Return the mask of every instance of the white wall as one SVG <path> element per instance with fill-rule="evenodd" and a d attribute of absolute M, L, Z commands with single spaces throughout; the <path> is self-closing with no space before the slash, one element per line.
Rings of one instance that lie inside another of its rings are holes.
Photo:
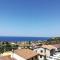
<path fill-rule="evenodd" d="M 36 48 L 38 49 L 34 49 L 34 51 L 40 54 L 41 54 L 41 49 L 43 51 L 42 54 L 45 54 L 45 49 L 43 48 Z"/>
<path fill-rule="evenodd" d="M 45 53 L 45 49 L 43 48 L 38 48 L 33 50 L 39 54 L 46 54 Z M 39 55 L 38 57 L 38 60 L 44 60 L 44 56 L 43 55 L 41 59 Z M 41 49 L 43 52 L 41 53 Z"/>
<path fill-rule="evenodd" d="M 45 48 L 41 48 L 43 47 L 35 49 L 33 50 L 35 51 L 39 54 L 41 55 L 41 54 L 45 54 L 47 58 L 48 57 L 50 56 L 50 50 L 48 49 L 45 50 Z M 39 55 L 38 58 L 40 60 L 44 60 L 44 56 L 43 55 L 41 59 Z M 43 52 L 41 53 L 41 49 Z"/>
<path fill-rule="evenodd" d="M 49 57 L 50 55 L 50 50 L 46 49 L 46 57 Z"/>
<path fill-rule="evenodd" d="M 16 59 L 17 60 L 27 60 L 22 57 L 17 55 L 18 54 L 12 53 L 11 57 Z"/>
<path fill-rule="evenodd" d="M 55 47 L 55 51 L 58 51 L 57 47 L 56 49 Z"/>

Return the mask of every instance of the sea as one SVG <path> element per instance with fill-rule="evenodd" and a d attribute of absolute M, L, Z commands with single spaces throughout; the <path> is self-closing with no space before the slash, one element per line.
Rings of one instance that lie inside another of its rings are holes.
<path fill-rule="evenodd" d="M 36 41 L 41 40 L 42 41 L 47 40 L 51 37 L 18 37 L 14 36 L 16 37 L 6 36 L 0 36 L 0 42 L 3 41 L 11 42 L 15 42 L 28 41 Z"/>

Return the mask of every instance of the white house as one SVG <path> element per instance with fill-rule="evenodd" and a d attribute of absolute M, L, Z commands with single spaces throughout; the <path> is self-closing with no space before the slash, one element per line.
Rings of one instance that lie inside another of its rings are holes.
<path fill-rule="evenodd" d="M 15 50 L 12 54 L 11 57 L 17 60 L 38 60 L 38 54 L 35 52 L 29 49 L 19 49 Z"/>
<path fill-rule="evenodd" d="M 38 48 L 36 48 L 33 50 L 39 54 L 39 60 L 43 60 L 47 58 L 48 57 L 53 56 L 53 55 L 55 52 L 55 47 L 54 47 L 51 45 L 43 45 Z"/>
<path fill-rule="evenodd" d="M 44 60 L 45 58 L 45 49 L 41 47 L 42 48 L 37 48 L 33 50 L 39 54 L 38 59 L 40 60 Z"/>

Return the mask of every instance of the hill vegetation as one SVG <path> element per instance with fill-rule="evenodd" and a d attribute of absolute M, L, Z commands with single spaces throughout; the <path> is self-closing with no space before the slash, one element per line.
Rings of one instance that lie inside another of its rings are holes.
<path fill-rule="evenodd" d="M 46 43 L 43 44 L 59 44 L 60 42 L 60 37 L 55 37 L 51 38 L 44 42 Z"/>

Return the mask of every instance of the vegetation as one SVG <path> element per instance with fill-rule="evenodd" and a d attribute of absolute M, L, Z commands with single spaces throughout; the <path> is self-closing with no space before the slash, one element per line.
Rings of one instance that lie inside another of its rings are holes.
<path fill-rule="evenodd" d="M 0 54 L 7 51 L 11 51 L 13 49 L 17 49 L 18 47 L 18 45 L 9 43 L 10 42 L 0 42 Z"/>
<path fill-rule="evenodd" d="M 55 38 L 51 38 L 46 41 L 45 40 L 45 44 L 59 44 L 60 42 L 60 37 L 53 37 Z"/>

